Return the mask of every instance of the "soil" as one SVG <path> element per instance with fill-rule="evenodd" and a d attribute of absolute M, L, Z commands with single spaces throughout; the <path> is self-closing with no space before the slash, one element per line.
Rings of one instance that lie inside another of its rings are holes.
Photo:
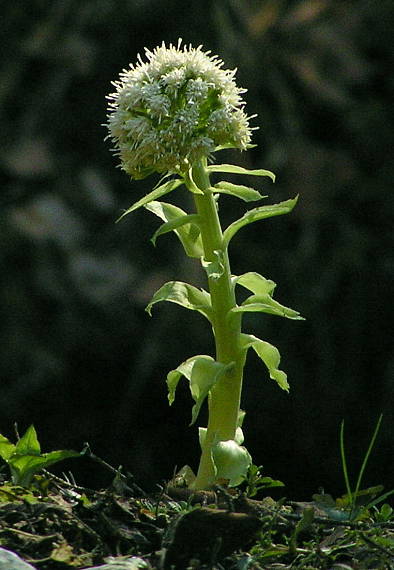
<path fill-rule="evenodd" d="M 148 495 L 128 477 L 117 477 L 110 488 L 98 491 L 85 488 L 46 473 L 43 477 L 36 477 L 34 489 L 28 490 L 0 480 L 0 546 L 16 553 L 39 570 L 80 569 L 103 564 L 110 559 L 134 556 L 144 561 L 146 568 L 162 570 L 210 569 L 215 570 L 267 570 L 298 569 L 309 570 L 394 569 L 394 521 L 386 507 L 386 518 L 368 512 L 358 521 L 339 520 L 338 510 L 330 514 L 320 499 L 307 503 L 275 500 L 269 497 L 258 500 L 248 498 L 239 491 L 234 492 L 221 488 L 208 492 L 191 493 L 187 489 L 168 487 Z"/>

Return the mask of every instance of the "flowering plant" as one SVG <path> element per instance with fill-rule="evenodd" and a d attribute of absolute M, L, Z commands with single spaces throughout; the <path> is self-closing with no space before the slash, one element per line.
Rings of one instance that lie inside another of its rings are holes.
<path fill-rule="evenodd" d="M 179 379 L 187 378 L 194 403 L 191 424 L 195 423 L 203 402 L 207 397 L 209 412 L 208 427 L 199 429 L 199 439 L 202 452 L 198 472 L 188 483 L 192 489 L 206 489 L 218 482 L 234 487 L 243 481 L 252 463 L 251 456 L 243 445 L 242 424 L 244 413 L 240 408 L 243 371 L 248 349 L 252 348 L 266 365 L 269 375 L 284 391 L 289 389 L 286 373 L 279 369 L 280 355 L 275 347 L 253 335 L 242 332 L 242 315 L 247 312 L 260 312 L 301 320 L 299 313 L 273 300 L 274 282 L 255 272 L 236 276 L 231 273 L 228 252 L 229 243 L 241 228 L 253 222 L 290 212 L 296 204 L 297 198 L 248 210 L 241 218 L 232 222 L 223 232 L 218 213 L 218 198 L 222 195 L 231 195 L 250 203 L 265 198 L 256 189 L 223 181 L 213 184 L 210 180 L 211 173 L 242 174 L 275 178 L 272 172 L 262 169 L 252 170 L 229 164 L 213 163 L 213 153 L 224 148 L 246 149 L 250 147 L 252 129 L 244 109 L 245 104 L 241 96 L 246 90 L 237 87 L 234 80 L 235 72 L 223 69 L 223 62 L 200 47 L 184 46 L 180 39 L 177 46 L 163 44 L 152 51 L 146 50 L 146 62 L 139 55 L 137 64 L 122 72 L 109 99 L 108 129 L 123 170 L 136 180 L 155 172 L 165 175 L 154 189 L 131 206 L 122 217 L 143 206 L 164 221 L 152 236 L 153 243 L 161 235 L 174 231 L 188 256 L 199 259 L 207 277 L 208 290 L 200 289 L 188 283 L 171 281 L 163 285 L 154 295 L 147 308 L 148 314 L 157 302 L 169 301 L 202 314 L 211 324 L 215 341 L 216 355 L 194 355 L 167 374 L 169 404 L 173 403 Z M 189 214 L 173 204 L 158 200 L 183 184 L 193 197 L 195 211 Z M 252 293 L 241 304 L 237 304 L 235 289 L 240 286 Z"/>

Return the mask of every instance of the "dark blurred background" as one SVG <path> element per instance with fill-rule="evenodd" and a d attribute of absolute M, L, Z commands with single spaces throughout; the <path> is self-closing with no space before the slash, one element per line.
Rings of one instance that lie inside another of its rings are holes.
<path fill-rule="evenodd" d="M 278 182 L 258 181 L 258 186 L 274 202 L 301 194 L 294 213 L 243 228 L 231 245 L 232 270 L 236 274 L 254 270 L 277 282 L 276 299 L 300 311 L 307 321 L 295 322 L 266 315 L 245 317 L 245 330 L 278 346 L 292 388 L 288 396 L 269 380 L 264 366 L 250 353 L 246 370 L 244 397 L 246 444 L 256 463 L 264 465 L 265 473 L 287 483 L 286 496 L 306 500 L 321 487 L 336 495 L 344 492 L 338 445 L 340 421 L 345 418 L 349 468 L 355 478 L 379 414 L 384 414 L 381 432 L 365 476 L 364 486 L 382 483 L 392 487 L 393 447 L 393 358 L 392 333 L 393 301 L 393 189 L 394 6 L 392 0 L 167 0 L 61 0 L 24 2 L 17 0 L 3 5 L 1 27 L 1 210 L 0 433 L 13 439 L 15 421 L 21 432 L 34 422 L 45 451 L 60 448 L 80 449 L 87 440 L 95 453 L 115 466 L 122 464 L 146 490 L 170 477 L 176 464 L 196 466 L 199 453 L 196 427 L 188 428 L 192 402 L 185 382 L 172 409 L 167 406 L 165 375 L 184 359 L 195 354 L 213 353 L 210 330 L 200 316 L 168 303 L 157 307 L 151 319 L 143 309 L 153 293 L 166 280 L 179 279 L 204 284 L 199 265 L 185 257 L 174 235 L 161 236 L 155 249 L 148 240 L 159 223 L 150 213 L 141 210 L 114 224 L 121 212 L 155 185 L 156 177 L 133 183 L 117 168 L 104 127 L 110 82 L 146 47 L 182 39 L 217 53 L 229 68 L 238 67 L 237 84 L 247 88 L 248 114 L 257 113 L 254 149 L 242 154 L 229 152 L 217 159 L 275 171 Z M 72 461 L 69 466 L 81 484 L 106 485 L 112 476 L 93 463 Z M 221 198 L 221 211 L 225 224 L 240 216 L 245 206 L 229 196 Z M 188 197 L 180 189 L 171 195 L 172 201 L 185 206 Z"/>

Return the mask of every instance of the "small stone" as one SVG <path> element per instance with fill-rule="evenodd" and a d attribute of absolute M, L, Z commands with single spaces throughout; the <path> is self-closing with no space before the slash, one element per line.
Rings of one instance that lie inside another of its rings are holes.
<path fill-rule="evenodd" d="M 11 551 L 7 550 L 3 548 L 0 548 L 0 570 L 36 570 L 35 567 L 24 561 L 15 553 Z"/>

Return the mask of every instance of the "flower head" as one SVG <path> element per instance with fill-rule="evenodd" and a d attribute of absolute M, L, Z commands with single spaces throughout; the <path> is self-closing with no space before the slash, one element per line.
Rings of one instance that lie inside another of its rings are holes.
<path fill-rule="evenodd" d="M 235 70 L 224 70 L 222 61 L 208 52 L 203 52 L 201 47 L 182 46 L 179 39 L 177 46 L 163 44 L 152 51 L 145 49 L 146 62 L 138 55 L 138 63 L 121 72 L 119 81 L 113 83 L 117 90 L 107 97 L 110 101 L 107 127 L 116 151 L 120 156 L 122 169 L 136 179 L 143 178 L 153 172 L 185 172 L 198 160 L 209 155 L 219 146 L 231 146 L 243 150 L 247 148 L 251 138 L 250 119 L 243 110 L 245 104 L 240 95 L 246 91 L 237 87 L 234 80 Z"/>

